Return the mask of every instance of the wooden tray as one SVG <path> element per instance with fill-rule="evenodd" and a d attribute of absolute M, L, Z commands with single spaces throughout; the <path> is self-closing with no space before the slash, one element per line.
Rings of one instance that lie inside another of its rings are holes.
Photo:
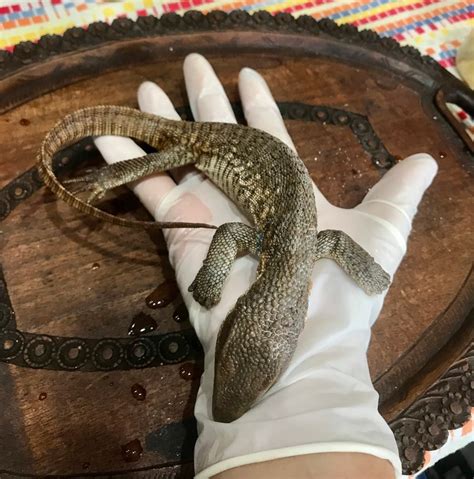
<path fill-rule="evenodd" d="M 460 426 L 468 419 L 472 402 L 472 340 L 474 207 L 472 142 L 447 111 L 445 101 L 454 102 L 473 113 L 474 93 L 428 58 L 377 34 L 310 18 L 237 11 L 230 14 L 218 12 L 140 18 L 135 22 L 125 19 L 68 30 L 63 36 L 45 36 L 37 43 L 20 43 L 11 54 L 0 51 L 0 210 L 1 278 L 0 285 L 0 477 L 67 475 L 186 478 L 192 476 L 192 453 L 196 434 L 192 411 L 199 380 L 196 372 L 201 353 L 189 323 L 172 320 L 180 297 L 161 310 L 148 309 L 143 299 L 164 279 L 173 279 L 162 235 L 104 225 L 78 214 L 42 188 L 33 164 L 42 136 L 65 114 L 81 107 L 99 104 L 136 105 L 136 89 L 144 79 L 160 83 L 187 119 L 189 115 L 181 69 L 184 55 L 196 51 L 207 55 L 239 112 L 236 77 L 243 65 L 255 68 L 265 76 L 279 104 L 297 148 L 322 192 L 335 204 L 346 208 L 357 204 L 384 172 L 398 160 L 416 152 L 428 152 L 439 161 L 440 172 L 421 203 L 405 257 L 374 329 L 369 354 L 371 373 L 381 399 L 381 409 L 397 437 L 405 472 L 415 472 L 423 462 L 423 451 L 438 448 L 447 440 L 447 430 Z M 89 138 L 57 156 L 58 171 L 80 169 L 99 159 Z M 145 217 L 146 213 L 126 190 L 109 202 L 114 213 Z M 158 321 L 156 332 L 136 338 L 126 337 L 130 321 L 142 312 Z M 148 393 L 142 402 L 130 390 L 139 383 Z"/>

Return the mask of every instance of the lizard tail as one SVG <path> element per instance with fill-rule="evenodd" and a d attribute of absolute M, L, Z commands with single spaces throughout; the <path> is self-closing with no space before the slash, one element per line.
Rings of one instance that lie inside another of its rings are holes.
<path fill-rule="evenodd" d="M 101 210 L 79 199 L 60 183 L 52 169 L 53 156 L 59 151 L 69 145 L 87 136 L 98 136 L 109 135 L 124 136 L 140 140 L 157 147 L 157 136 L 163 135 L 162 141 L 166 141 L 166 132 L 171 133 L 182 127 L 184 122 L 170 120 L 127 107 L 117 106 L 97 106 L 82 109 L 68 115 L 57 123 L 47 134 L 42 143 L 37 159 L 37 166 L 40 177 L 56 196 L 80 211 L 110 223 L 128 227 L 156 228 L 160 229 L 171 228 L 201 228 L 216 229 L 216 226 L 203 223 L 161 222 L 132 220 L 121 218 Z"/>

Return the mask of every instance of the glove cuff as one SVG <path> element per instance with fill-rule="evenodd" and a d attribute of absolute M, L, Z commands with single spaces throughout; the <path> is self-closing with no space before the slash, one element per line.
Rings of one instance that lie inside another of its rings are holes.
<path fill-rule="evenodd" d="M 244 455 L 227 459 L 206 468 L 195 475 L 195 479 L 207 479 L 217 474 L 236 467 L 290 457 L 319 453 L 343 452 L 360 453 L 371 455 L 387 460 L 391 463 L 395 470 L 396 479 L 401 478 L 401 464 L 398 455 L 388 449 L 368 444 L 348 442 L 331 442 L 329 443 L 320 443 L 308 444 L 258 452 Z"/>

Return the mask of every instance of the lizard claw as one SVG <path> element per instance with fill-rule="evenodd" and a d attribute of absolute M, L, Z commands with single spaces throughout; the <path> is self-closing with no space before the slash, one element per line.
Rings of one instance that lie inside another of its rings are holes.
<path fill-rule="evenodd" d="M 221 295 L 221 286 L 219 283 L 219 277 L 213 279 L 205 265 L 203 266 L 198 273 L 195 279 L 189 287 L 188 291 L 193 293 L 193 298 L 200 304 L 208 309 L 212 308 L 214 306 L 220 301 Z"/>
<path fill-rule="evenodd" d="M 96 187 L 89 197 L 87 198 L 86 202 L 90 204 L 91 204 L 96 201 L 102 199 L 105 195 L 106 191 L 99 187 Z"/>
<path fill-rule="evenodd" d="M 101 177 L 101 169 L 88 174 L 81 177 L 69 179 L 63 182 L 64 185 L 76 185 L 77 187 L 70 191 L 75 194 L 81 193 L 87 191 L 91 191 L 90 195 L 86 201 L 88 203 L 92 203 L 97 200 L 103 198 L 107 190 L 102 186 L 100 181 Z"/>

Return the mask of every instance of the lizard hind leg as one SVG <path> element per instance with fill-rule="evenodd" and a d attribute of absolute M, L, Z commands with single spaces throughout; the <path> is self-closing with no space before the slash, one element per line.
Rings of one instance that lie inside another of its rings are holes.
<path fill-rule="evenodd" d="M 194 299 L 203 306 L 210 308 L 219 302 L 224 284 L 237 257 L 246 254 L 253 254 L 257 256 L 260 254 L 261 242 L 261 234 L 255 229 L 242 223 L 225 223 L 216 230 L 209 248 L 208 254 L 194 280 L 188 290 L 193 293 Z"/>
<path fill-rule="evenodd" d="M 316 260 L 323 258 L 333 259 L 367 294 L 377 294 L 383 292 L 390 284 L 390 276 L 373 258 L 369 253 L 360 246 L 345 233 L 338 230 L 326 230 L 319 232 L 317 237 L 316 256 Z"/>
<path fill-rule="evenodd" d="M 76 193 L 87 191 L 91 192 L 87 202 L 91 203 L 95 200 L 102 198 L 107 191 L 117 187 L 140 179 L 151 174 L 165 171 L 169 169 L 187 164 L 192 163 L 196 160 L 195 155 L 192 151 L 179 146 L 156 152 L 139 157 L 107 165 L 93 172 L 81 177 L 70 179 L 63 182 L 67 185 L 74 185 Z"/>

